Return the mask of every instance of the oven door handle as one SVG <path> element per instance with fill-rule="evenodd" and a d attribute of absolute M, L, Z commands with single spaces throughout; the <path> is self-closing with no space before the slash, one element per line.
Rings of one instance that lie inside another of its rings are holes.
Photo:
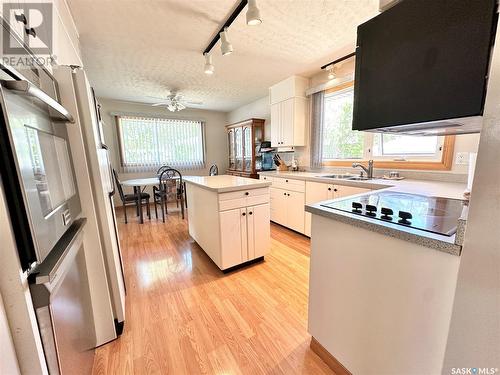
<path fill-rule="evenodd" d="M 80 234 L 81 234 L 86 223 L 87 219 L 85 218 L 81 218 L 76 220 L 56 244 L 49 254 L 39 266 L 35 269 L 34 273 L 30 276 L 34 281 L 35 284 L 54 283 L 54 281 L 60 278 L 64 272 L 71 254 L 69 254 L 77 240 L 81 238 Z"/>
<path fill-rule="evenodd" d="M 5 88 L 16 93 L 31 96 L 36 98 L 41 101 L 48 106 L 54 111 L 50 111 L 51 118 L 55 120 L 61 121 L 66 121 L 72 123 L 76 122 L 73 117 L 68 110 L 55 100 L 39 88 L 31 83 L 27 81 L 23 80 L 2 80 L 0 83 Z"/>

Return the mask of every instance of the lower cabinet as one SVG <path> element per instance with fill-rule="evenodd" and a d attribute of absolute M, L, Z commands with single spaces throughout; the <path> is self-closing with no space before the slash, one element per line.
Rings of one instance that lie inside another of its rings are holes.
<path fill-rule="evenodd" d="M 304 216 L 305 196 L 303 192 L 298 192 L 279 188 L 271 187 L 271 220 L 298 232 L 304 233 Z"/>
<path fill-rule="evenodd" d="M 362 188 L 350 186 L 314 182 L 306 181 L 306 195 L 305 204 L 311 204 L 327 200 L 335 199 L 363 193 L 370 191 L 371 189 Z M 304 233 L 308 236 L 311 236 L 311 214 L 307 212 L 305 214 L 305 229 Z"/>
<path fill-rule="evenodd" d="M 270 228 L 269 224 L 270 216 L 270 212 L 269 203 L 254 206 L 231 209 L 219 212 L 221 232 L 222 260 L 222 269 L 226 269 L 253 259 L 264 256 L 268 252 L 270 245 Z"/>

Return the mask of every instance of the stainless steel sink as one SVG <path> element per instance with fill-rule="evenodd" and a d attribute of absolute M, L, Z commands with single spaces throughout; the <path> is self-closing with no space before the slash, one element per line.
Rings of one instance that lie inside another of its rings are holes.
<path fill-rule="evenodd" d="M 369 178 L 368 177 L 364 177 L 351 174 L 333 174 L 331 175 L 316 176 L 318 177 L 336 179 L 340 179 L 356 181 L 362 181 L 369 180 Z"/>
<path fill-rule="evenodd" d="M 348 180 L 364 181 L 369 180 L 371 179 L 367 177 L 356 176 L 354 177 L 348 178 Z"/>
<path fill-rule="evenodd" d="M 357 176 L 353 175 L 354 174 L 331 174 L 333 175 L 329 175 L 317 176 L 318 177 L 326 178 L 339 179 L 349 179 Z"/>

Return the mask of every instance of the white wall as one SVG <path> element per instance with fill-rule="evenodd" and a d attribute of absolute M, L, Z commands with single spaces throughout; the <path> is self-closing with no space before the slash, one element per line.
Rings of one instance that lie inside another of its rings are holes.
<path fill-rule="evenodd" d="M 453 368 L 479 368 L 478 373 L 497 374 L 500 367 L 500 238 L 499 234 L 500 198 L 500 178 L 498 163 L 500 159 L 500 46 L 494 49 L 485 107 L 483 128 L 480 141 L 467 225 L 459 270 L 448 340 L 442 374 L 451 374 Z M 496 369 L 496 371 L 480 372 L 483 368 Z M 497 29 L 497 41 L 500 37 L 500 29 Z"/>
<path fill-rule="evenodd" d="M 20 374 L 19 366 L 8 323 L 6 313 L 4 307 L 3 300 L 0 293 L 0 346 L 2 354 L 2 359 L 0 362 L 0 374 L 4 374 L 13 375 Z"/>
<path fill-rule="evenodd" d="M 230 124 L 242 121 L 251 118 L 257 118 L 265 120 L 265 140 L 271 140 L 271 116 L 270 112 L 269 95 L 247 104 L 232 111 L 227 113 L 228 123 Z"/>
<path fill-rule="evenodd" d="M 114 100 L 110 99 L 100 98 L 101 110 L 104 123 L 104 133 L 105 141 L 111 152 L 111 161 L 113 166 L 119 173 L 121 179 L 126 179 L 140 177 L 148 177 L 152 176 L 153 172 L 137 173 L 121 173 L 121 165 L 116 120 L 112 113 L 134 114 L 160 116 L 171 118 L 180 118 L 200 120 L 205 121 L 205 128 L 206 164 L 206 168 L 193 170 L 181 170 L 182 175 L 203 175 L 208 174 L 208 169 L 212 163 L 216 163 L 222 173 L 228 166 L 228 148 L 225 127 L 228 124 L 226 112 L 222 112 L 192 109 L 186 109 L 180 112 L 173 113 L 168 110 L 144 104 L 134 103 Z M 116 194 L 115 199 L 115 203 L 122 204 Z"/>

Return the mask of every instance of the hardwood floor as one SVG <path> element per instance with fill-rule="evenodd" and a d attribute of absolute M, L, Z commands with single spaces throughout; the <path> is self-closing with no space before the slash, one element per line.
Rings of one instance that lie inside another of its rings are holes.
<path fill-rule="evenodd" d="M 309 240 L 280 226 L 272 225 L 271 251 L 262 262 L 224 275 L 195 242 L 189 237 L 187 226 L 173 206 L 165 222 L 153 219 L 140 226 L 134 216 L 125 225 L 121 211 L 117 212 L 127 288 L 126 319 L 124 332 L 120 338 L 97 349 L 93 369 L 93 374 L 334 374 L 309 347 L 310 337 L 307 332 L 307 312 L 309 257 Z"/>

